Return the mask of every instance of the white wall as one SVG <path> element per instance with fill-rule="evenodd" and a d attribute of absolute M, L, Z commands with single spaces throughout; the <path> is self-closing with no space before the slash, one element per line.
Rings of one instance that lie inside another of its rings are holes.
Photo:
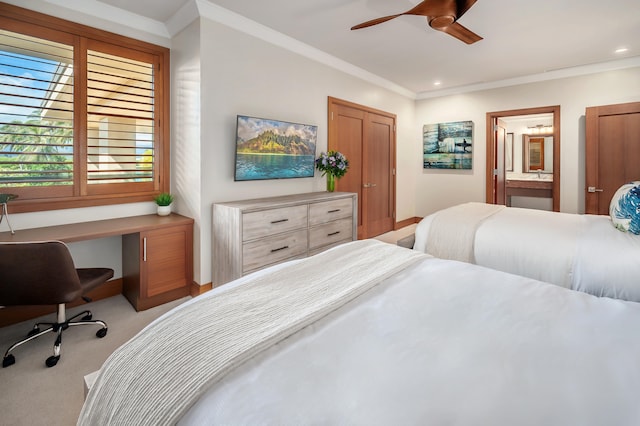
<path fill-rule="evenodd" d="M 173 38 L 171 56 L 171 115 L 172 119 L 171 132 L 171 190 L 175 197 L 174 211 L 194 219 L 194 281 L 202 284 L 210 281 L 208 277 L 202 278 L 201 244 L 202 220 L 201 210 L 202 196 L 202 177 L 200 143 L 201 139 L 201 100 L 200 26 L 198 19 Z"/>
<path fill-rule="evenodd" d="M 327 150 L 327 97 L 331 96 L 392 113 L 397 115 L 397 150 L 398 154 L 397 197 L 397 219 L 414 217 L 415 171 L 421 159 L 416 149 L 413 120 L 414 100 L 402 96 L 256 38 L 205 18 L 200 18 L 200 53 L 202 69 L 201 114 L 202 123 L 200 167 L 202 171 L 201 196 L 201 278 L 203 283 L 211 281 L 211 234 L 212 204 L 216 202 L 325 190 L 325 181 L 317 172 L 315 178 L 242 182 L 234 182 L 234 158 L 236 115 L 241 114 L 318 125 L 317 153 Z M 179 47 L 174 44 L 172 53 Z"/>
<path fill-rule="evenodd" d="M 548 81 L 416 101 L 415 144 L 421 146 L 422 125 L 442 122 L 472 120 L 474 124 L 474 151 L 473 170 L 456 172 L 440 170 L 418 170 L 416 178 L 416 216 L 425 216 L 437 210 L 468 201 L 485 201 L 486 128 L 486 112 L 557 105 L 561 105 L 561 155 L 561 171 L 560 208 L 562 212 L 584 213 L 584 190 L 585 186 L 584 163 L 585 129 L 584 117 L 585 107 L 630 102 L 637 102 L 640 97 L 640 67 Z"/>

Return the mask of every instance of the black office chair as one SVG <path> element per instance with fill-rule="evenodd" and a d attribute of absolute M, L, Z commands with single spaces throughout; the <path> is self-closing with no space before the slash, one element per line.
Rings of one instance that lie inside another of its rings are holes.
<path fill-rule="evenodd" d="M 96 324 L 102 327 L 96 334 L 100 339 L 107 334 L 107 326 L 105 322 L 92 319 L 91 311 L 86 310 L 66 320 L 65 304 L 76 300 L 81 297 L 87 301 L 91 301 L 84 296 L 87 292 L 112 278 L 114 271 L 108 268 L 75 268 L 73 260 L 66 244 L 59 241 L 0 243 L 0 306 L 31 305 L 57 305 L 57 321 L 50 323 L 37 323 L 24 339 L 15 343 L 5 352 L 3 360 L 3 369 L 15 363 L 15 357 L 11 352 L 20 345 L 50 332 L 57 333 L 52 356 L 46 360 L 46 367 L 54 367 L 60 358 L 62 332 L 70 326 Z M 41 326 L 48 326 L 48 328 L 41 330 Z M 77 317 L 82 317 L 79 321 L 74 321 Z"/>

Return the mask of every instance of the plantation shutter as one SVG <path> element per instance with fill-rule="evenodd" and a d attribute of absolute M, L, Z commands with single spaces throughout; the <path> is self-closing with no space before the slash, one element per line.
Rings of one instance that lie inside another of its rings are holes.
<path fill-rule="evenodd" d="M 156 130 L 154 76 L 154 57 L 138 55 L 134 59 L 96 49 L 87 49 L 87 161 L 86 165 L 87 193 L 91 194 L 109 192 L 113 192 L 113 185 L 118 185 L 121 192 L 153 190 L 155 175 Z"/>
<path fill-rule="evenodd" d="M 0 29 L 0 192 L 20 193 L 20 189 L 29 188 L 29 198 L 72 195 L 74 174 L 74 49 L 72 43 L 67 44 Z"/>
<path fill-rule="evenodd" d="M 10 204 L 11 212 L 26 212 L 150 201 L 161 192 L 168 192 L 170 187 L 170 70 L 169 49 L 59 19 L 10 5 L 0 6 L 0 194 L 16 194 Z"/>

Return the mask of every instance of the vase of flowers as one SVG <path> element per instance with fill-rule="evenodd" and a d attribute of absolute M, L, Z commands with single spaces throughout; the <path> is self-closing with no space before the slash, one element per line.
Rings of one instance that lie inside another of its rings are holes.
<path fill-rule="evenodd" d="M 337 151 L 328 151 L 327 153 L 323 153 L 316 159 L 315 164 L 316 168 L 322 172 L 322 175 L 327 177 L 327 191 L 332 193 L 335 189 L 335 180 L 340 178 L 345 175 L 348 169 L 349 163 L 346 157 L 341 153 Z"/>

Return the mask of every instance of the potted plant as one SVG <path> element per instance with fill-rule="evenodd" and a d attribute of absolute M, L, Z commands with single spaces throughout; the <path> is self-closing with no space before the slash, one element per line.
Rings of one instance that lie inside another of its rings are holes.
<path fill-rule="evenodd" d="M 173 197 L 170 193 L 161 193 L 153 199 L 157 205 L 157 214 L 161 216 L 165 216 L 171 214 L 171 205 L 173 201 Z"/>

